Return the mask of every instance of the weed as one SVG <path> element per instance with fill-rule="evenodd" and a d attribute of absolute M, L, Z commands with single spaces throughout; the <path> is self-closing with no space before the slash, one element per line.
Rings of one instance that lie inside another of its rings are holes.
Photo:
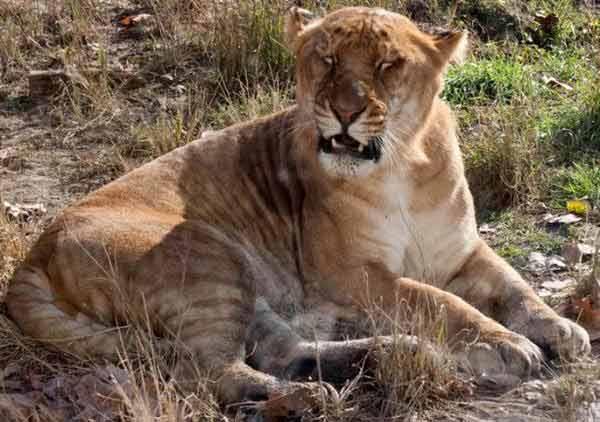
<path fill-rule="evenodd" d="M 19 76 L 18 72 L 28 68 L 32 55 L 36 56 L 45 48 L 43 39 L 54 16 L 41 5 L 35 7 L 3 2 L 0 5 L 0 82 L 11 81 Z"/>
<path fill-rule="evenodd" d="M 550 124 L 552 133 L 551 140 L 562 162 L 567 162 L 589 154 L 594 158 L 600 151 L 600 81 L 597 80 L 588 84 L 587 89 L 576 101 L 570 102 L 563 108 L 558 110 L 558 116 Z"/>
<path fill-rule="evenodd" d="M 0 298 L 3 297 L 8 283 L 12 274 L 18 265 L 24 258 L 31 244 L 31 238 L 26 235 L 27 232 L 34 232 L 36 229 L 28 224 L 20 226 L 17 223 L 9 221 L 7 217 L 3 214 L 2 197 L 0 194 Z"/>
<path fill-rule="evenodd" d="M 528 13 L 522 2 L 511 0 L 506 1 L 494 0 L 485 0 L 481 1 L 467 0 L 468 1 L 458 2 L 457 17 L 473 32 L 477 33 L 485 40 L 512 38 L 520 38 L 525 25 L 526 18 Z"/>
<path fill-rule="evenodd" d="M 207 126 L 207 114 L 210 98 L 201 88 L 191 87 L 189 95 L 184 103 L 177 105 L 175 109 L 171 111 L 163 110 L 151 124 L 144 123 L 132 128 L 131 132 L 137 146 L 133 149 L 140 149 L 148 152 L 150 157 L 156 157 L 188 143 L 200 137 L 201 133 Z"/>
<path fill-rule="evenodd" d="M 462 66 L 455 66 L 450 69 L 446 77 L 445 88 L 443 97 L 451 103 L 461 105 L 468 105 L 494 103 L 508 103 L 514 97 L 518 95 L 525 96 L 531 95 L 533 90 L 530 77 L 521 65 L 513 61 L 497 60 L 483 60 L 473 63 L 468 63 Z"/>
<path fill-rule="evenodd" d="M 378 335 L 391 334 L 395 340 L 391 347 L 385 349 L 379 349 L 376 355 L 377 364 L 373 379 L 380 395 L 375 400 L 377 404 L 377 413 L 393 417 L 415 415 L 427 409 L 438 407 L 443 408 L 447 401 L 458 398 L 467 393 L 470 387 L 465 375 L 458 372 L 456 359 L 451 357 L 450 344 L 454 339 L 447 338 L 447 316 L 444 308 L 423 298 L 413 308 L 402 302 L 398 303 L 393 314 L 386 314 L 375 302 L 370 305 L 367 311 L 371 325 L 371 333 Z M 414 336 L 419 339 L 416 349 L 407 349 L 399 339 L 404 336 Z"/>
<path fill-rule="evenodd" d="M 490 214 L 485 220 L 496 225 L 497 234 L 492 242 L 492 246 L 501 256 L 514 263 L 520 258 L 527 256 L 532 251 L 537 251 L 547 255 L 555 254 L 559 252 L 563 240 L 554 234 L 548 232 L 542 227 L 536 224 L 534 218 L 510 211 Z"/>
<path fill-rule="evenodd" d="M 219 128 L 224 127 L 270 114 L 284 109 L 292 104 L 291 93 L 291 88 L 285 85 L 273 81 L 266 87 L 259 85 L 251 89 L 248 87 L 243 87 L 241 93 L 233 95 L 225 95 L 225 101 L 208 117 L 212 127 Z"/>
<path fill-rule="evenodd" d="M 550 196 L 555 207 L 564 209 L 566 201 L 573 199 L 588 199 L 594 206 L 600 206 L 600 168 L 599 163 L 592 163 L 588 164 L 580 162 L 574 163 L 572 167 L 562 169 L 556 175 L 553 182 L 553 189 Z"/>
<path fill-rule="evenodd" d="M 504 206 L 517 204 L 526 198 L 539 197 L 541 170 L 544 164 L 541 160 L 547 147 L 537 141 L 535 129 L 531 127 L 535 111 L 526 104 L 519 102 L 509 105 L 498 105 L 493 108 L 475 108 L 464 113 L 461 131 L 462 147 L 469 181 L 479 210 L 491 210 Z"/>
<path fill-rule="evenodd" d="M 64 89 L 62 95 L 57 98 L 57 104 L 67 104 L 68 109 L 64 110 L 69 117 L 76 120 L 81 125 L 88 127 L 105 123 L 113 119 L 120 109 L 117 104 L 119 103 L 118 92 L 111 86 L 105 67 L 101 72 L 88 78 L 80 74 L 76 74 L 77 78 Z"/>
<path fill-rule="evenodd" d="M 560 410 L 559 415 L 559 420 L 567 422 L 575 422 L 587 419 L 585 415 L 590 404 L 596 402 L 599 393 L 595 383 L 589 381 L 596 380 L 600 374 L 600 366 L 594 362 L 587 359 L 575 364 L 561 367 L 562 374 L 556 374 L 558 377 L 548 384 L 545 394 L 552 403 Z M 588 406 L 577 406 L 581 403 L 584 403 Z"/>
<path fill-rule="evenodd" d="M 285 7 L 283 3 L 260 0 L 249 2 L 240 2 L 228 0 L 220 2 L 213 1 L 210 6 L 213 18 L 207 42 L 207 50 L 212 56 L 212 60 L 216 66 L 220 80 L 227 88 L 237 89 L 240 83 L 245 84 L 253 84 L 257 81 L 278 80 L 286 80 L 291 77 L 292 63 L 292 57 L 286 46 L 283 27 Z"/>

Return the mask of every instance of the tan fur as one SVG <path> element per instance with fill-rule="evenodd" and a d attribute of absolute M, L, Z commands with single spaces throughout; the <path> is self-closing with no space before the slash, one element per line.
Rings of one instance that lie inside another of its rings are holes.
<path fill-rule="evenodd" d="M 240 401 L 252 392 L 259 397 L 282 393 L 281 381 L 300 358 L 314 355 L 314 331 L 332 348 L 322 354 L 326 368 L 342 365 L 373 342 L 355 343 L 352 349 L 338 343 L 335 324 L 363 319 L 363 306 L 376 299 L 391 313 L 401 299 L 416 307 L 420 300 L 446 306 L 449 333 L 457 352 L 478 372 L 500 371 L 524 378 L 539 368 L 542 355 L 538 346 L 571 357 L 591 349 L 585 330 L 555 313 L 540 300 L 518 274 L 480 240 L 450 110 L 438 96 L 447 62 L 456 60 L 465 42 L 464 33 L 435 37 L 422 33 L 405 17 L 378 9 L 346 8 L 307 24 L 303 12 L 293 8 L 287 25 L 297 58 L 297 105 L 285 111 L 216 132 L 164 156 L 98 190 L 64 211 L 42 236 L 13 280 L 7 300 L 10 313 L 27 334 L 79 353 L 114 355 L 129 319 L 148 316 L 157 335 L 177 335 L 194 353 L 200 366 L 212 369 L 221 382 L 218 392 L 224 402 Z M 382 136 L 383 147 L 380 161 L 355 160 L 318 151 L 319 135 L 335 135 L 347 118 L 349 134 L 364 145 L 374 136 Z M 313 388 L 308 384 L 284 384 L 291 388 Z"/>

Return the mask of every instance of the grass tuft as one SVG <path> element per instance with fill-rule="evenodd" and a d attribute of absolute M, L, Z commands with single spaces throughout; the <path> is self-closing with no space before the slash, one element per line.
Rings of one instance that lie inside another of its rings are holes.
<path fill-rule="evenodd" d="M 574 163 L 572 167 L 563 169 L 558 172 L 554 180 L 551 196 L 553 203 L 556 208 L 564 208 L 567 201 L 574 199 L 586 199 L 590 201 L 592 205 L 596 207 L 600 206 L 600 166 L 598 162 L 589 164 L 580 163 Z"/>
<path fill-rule="evenodd" d="M 31 245 L 31 236 L 27 236 L 27 232 L 35 231 L 35 228 L 28 224 L 22 225 L 9 221 L 3 212 L 2 197 L 0 194 L 0 300 L 4 295 L 5 291 L 11 276 L 18 265 L 25 257 Z"/>
<path fill-rule="evenodd" d="M 273 2 L 266 0 L 260 0 L 249 2 L 242 2 L 227 0 L 218 2 L 212 1 L 209 6 L 213 18 L 206 43 L 208 52 L 218 71 L 218 82 L 222 83 L 226 88 L 236 90 L 251 83 L 270 80 L 289 80 L 292 74 L 292 67 L 293 59 L 285 44 L 284 29 L 284 18 L 286 6 L 283 2 Z"/>
<path fill-rule="evenodd" d="M 531 76 L 526 73 L 521 65 L 512 61 L 494 59 L 496 60 L 482 60 L 451 68 L 447 74 L 443 96 L 449 102 L 458 105 L 468 105 L 498 103 L 508 103 L 513 97 L 530 95 L 533 91 Z"/>
<path fill-rule="evenodd" d="M 219 128 L 250 120 L 273 113 L 280 111 L 293 104 L 292 93 L 292 87 L 272 81 L 268 86 L 258 85 L 252 88 L 248 87 L 243 87 L 240 93 L 231 95 L 226 95 L 224 100 L 209 117 L 209 121 L 212 127 Z"/>
<path fill-rule="evenodd" d="M 409 350 L 398 341 L 393 343 L 389 348 L 379 349 L 376 355 L 377 364 L 373 380 L 377 394 L 374 400 L 377 414 L 393 417 L 406 417 L 434 409 L 443 409 L 450 401 L 466 397 L 472 393 L 472 386 L 466 374 L 458 370 L 458 363 L 450 351 L 450 343 L 454 340 L 447 337 L 447 315 L 442 306 L 421 300 L 413 309 L 404 302 L 399 303 L 394 314 L 386 314 L 373 303 L 368 311 L 372 334 L 380 335 L 391 334 L 396 340 L 405 335 L 416 336 L 419 340 L 416 350 Z"/>

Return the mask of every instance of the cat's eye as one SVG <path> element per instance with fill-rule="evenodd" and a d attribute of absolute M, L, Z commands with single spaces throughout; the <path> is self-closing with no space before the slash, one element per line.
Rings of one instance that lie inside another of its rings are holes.
<path fill-rule="evenodd" d="M 334 64 L 334 60 L 332 56 L 325 56 L 324 55 L 323 60 L 328 66 L 332 66 Z"/>

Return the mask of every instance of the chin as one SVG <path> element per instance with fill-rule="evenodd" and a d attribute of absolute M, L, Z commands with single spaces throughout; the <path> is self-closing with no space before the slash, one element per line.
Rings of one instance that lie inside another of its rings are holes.
<path fill-rule="evenodd" d="M 321 166 L 326 173 L 335 178 L 351 179 L 352 178 L 363 178 L 369 176 L 380 165 L 381 151 L 382 153 L 381 143 L 382 141 L 380 137 L 373 138 L 366 142 L 359 142 L 347 135 L 340 134 L 327 138 L 321 136 L 319 140 L 318 149 L 318 159 Z"/>
<path fill-rule="evenodd" d="M 379 165 L 378 163 L 372 160 L 366 160 L 345 154 L 335 154 L 319 151 L 318 156 L 318 160 L 323 170 L 332 177 L 341 179 L 366 178 L 376 170 Z"/>

